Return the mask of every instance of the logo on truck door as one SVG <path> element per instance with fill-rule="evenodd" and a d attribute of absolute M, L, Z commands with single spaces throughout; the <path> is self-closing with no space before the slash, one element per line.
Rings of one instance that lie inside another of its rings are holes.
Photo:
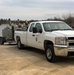
<path fill-rule="evenodd" d="M 36 36 L 36 42 L 38 40 Z"/>

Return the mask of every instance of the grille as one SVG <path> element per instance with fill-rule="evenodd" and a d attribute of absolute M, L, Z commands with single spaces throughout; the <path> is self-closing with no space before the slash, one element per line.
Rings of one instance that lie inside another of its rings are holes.
<path fill-rule="evenodd" d="M 69 43 L 69 46 L 74 46 L 74 43 Z"/>
<path fill-rule="evenodd" d="M 74 37 L 68 37 L 68 43 L 69 47 L 72 46 L 74 46 Z"/>
<path fill-rule="evenodd" d="M 68 40 L 74 40 L 74 37 L 68 37 Z"/>

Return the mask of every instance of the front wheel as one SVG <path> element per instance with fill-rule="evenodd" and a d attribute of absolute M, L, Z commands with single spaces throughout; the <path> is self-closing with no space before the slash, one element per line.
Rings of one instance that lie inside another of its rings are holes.
<path fill-rule="evenodd" d="M 54 49 L 52 45 L 51 45 L 47 46 L 47 47 L 45 51 L 45 53 L 47 61 L 51 62 L 55 62 L 56 58 L 54 51 Z"/>

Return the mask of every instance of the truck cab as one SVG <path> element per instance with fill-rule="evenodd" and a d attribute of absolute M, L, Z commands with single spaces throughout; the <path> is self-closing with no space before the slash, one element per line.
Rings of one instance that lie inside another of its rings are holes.
<path fill-rule="evenodd" d="M 39 22 L 34 22 L 30 23 L 30 24 L 27 31 L 15 31 L 15 39 L 17 43 L 17 47 L 20 48 L 22 48 L 24 45 L 25 47 L 28 46 L 40 49 L 45 51 L 46 59 L 50 62 L 56 61 L 55 60 L 57 55 L 58 56 L 68 56 L 72 53 L 74 53 L 74 30 L 68 25 L 64 22 L 60 21 L 37 21 Z"/>

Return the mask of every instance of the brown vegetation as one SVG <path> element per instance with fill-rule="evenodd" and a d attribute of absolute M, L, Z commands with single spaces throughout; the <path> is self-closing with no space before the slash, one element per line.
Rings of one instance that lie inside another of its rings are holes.
<path fill-rule="evenodd" d="M 74 15 L 73 17 L 70 13 L 69 15 L 65 16 L 67 15 L 63 15 L 62 18 L 59 18 L 55 17 L 52 19 L 53 18 L 49 18 L 45 21 L 53 20 L 57 20 L 55 21 L 59 20 L 57 21 L 63 21 L 67 23 L 69 25 L 74 28 Z M 8 24 L 8 22 L 10 18 L 8 19 L 0 19 L 0 25 L 3 24 Z M 19 20 L 19 21 L 21 24 L 25 22 L 25 20 L 23 21 L 24 20 Z M 17 20 L 11 20 L 11 22 L 15 24 Z M 32 22 L 37 21 L 39 20 L 29 20 L 29 22 Z"/>

